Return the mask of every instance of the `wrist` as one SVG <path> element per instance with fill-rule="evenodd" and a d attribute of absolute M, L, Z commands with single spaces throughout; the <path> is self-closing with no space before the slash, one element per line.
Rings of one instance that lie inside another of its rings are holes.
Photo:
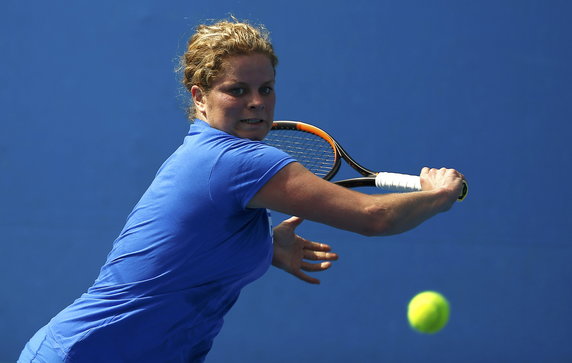
<path fill-rule="evenodd" d="M 434 207 L 436 211 L 443 212 L 449 210 L 454 202 L 456 201 L 457 197 L 454 191 L 444 187 L 436 188 L 431 191 L 433 195 L 434 199 Z"/>

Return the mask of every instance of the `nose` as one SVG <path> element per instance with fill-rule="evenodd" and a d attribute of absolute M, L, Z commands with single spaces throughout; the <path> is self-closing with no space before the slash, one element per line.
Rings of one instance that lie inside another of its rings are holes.
<path fill-rule="evenodd" d="M 248 106 L 249 109 L 252 110 L 264 110 L 265 107 L 263 97 L 260 95 L 253 95 L 249 101 Z"/>

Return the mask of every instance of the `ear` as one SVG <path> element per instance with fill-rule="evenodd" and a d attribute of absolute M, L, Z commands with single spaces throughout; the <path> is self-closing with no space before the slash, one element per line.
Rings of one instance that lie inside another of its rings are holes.
<path fill-rule="evenodd" d="M 200 87 L 196 85 L 193 85 L 191 89 L 191 93 L 192 97 L 195 107 L 199 114 L 204 115 L 206 115 L 206 95 Z"/>

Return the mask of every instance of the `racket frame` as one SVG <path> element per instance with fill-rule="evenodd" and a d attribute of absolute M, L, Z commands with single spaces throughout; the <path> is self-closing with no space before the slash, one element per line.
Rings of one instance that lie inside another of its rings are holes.
<path fill-rule="evenodd" d="M 316 135 L 327 141 L 330 145 L 334 154 L 334 162 L 331 170 L 322 178 L 329 181 L 337 174 L 341 165 L 341 159 L 345 160 L 349 166 L 363 176 L 361 177 L 334 181 L 334 183 L 347 188 L 362 187 L 376 187 L 376 177 L 378 173 L 366 168 L 355 161 L 348 153 L 333 137 L 323 130 L 313 125 L 298 121 L 274 121 L 272 128 L 274 130 L 298 130 Z M 463 180 L 463 191 L 457 200 L 461 201 L 465 198 L 468 192 L 468 184 Z"/>
<path fill-rule="evenodd" d="M 336 181 L 333 183 L 350 188 L 356 187 L 375 186 L 375 177 L 377 173 L 364 167 L 355 161 L 348 153 L 333 137 L 323 130 L 313 125 L 297 121 L 274 121 L 272 128 L 274 130 L 298 130 L 317 135 L 328 142 L 334 154 L 334 163 L 331 170 L 322 178 L 329 181 L 337 174 L 341 165 L 341 159 L 343 159 L 355 170 L 363 176 L 360 178 L 354 178 Z"/>

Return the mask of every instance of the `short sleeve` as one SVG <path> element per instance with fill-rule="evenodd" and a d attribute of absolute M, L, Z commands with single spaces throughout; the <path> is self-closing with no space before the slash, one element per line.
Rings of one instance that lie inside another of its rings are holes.
<path fill-rule="evenodd" d="M 235 202 L 240 209 L 244 209 L 255 194 L 283 167 L 296 160 L 284 152 L 260 142 L 239 139 L 233 146 L 225 149 L 218 157 L 211 171 L 209 183 L 211 198 L 217 205 L 226 204 L 231 200 Z"/>

